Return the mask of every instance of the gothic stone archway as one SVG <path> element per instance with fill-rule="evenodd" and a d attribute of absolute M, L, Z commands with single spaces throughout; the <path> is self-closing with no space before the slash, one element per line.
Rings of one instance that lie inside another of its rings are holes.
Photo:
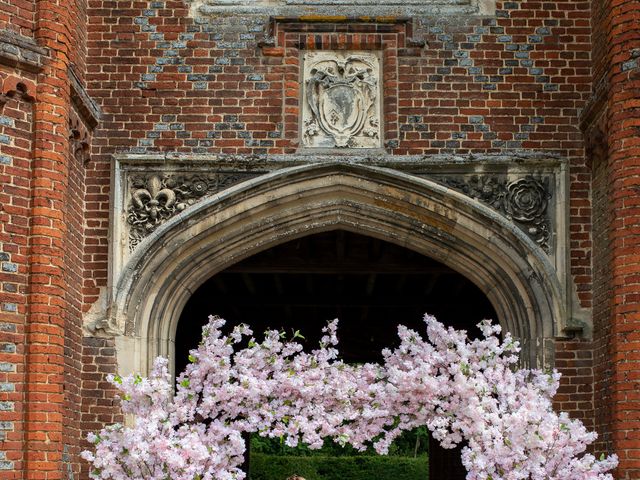
<path fill-rule="evenodd" d="M 555 271 L 541 249 L 521 231 L 498 213 L 465 196 L 434 182 L 386 169 L 332 163 L 288 168 L 239 184 L 205 200 L 170 220 L 142 242 L 129 260 L 114 293 L 110 317 L 112 327 L 124 333 L 117 338 L 119 362 L 122 371 L 147 371 L 151 359 L 158 355 L 172 355 L 177 322 L 184 305 L 198 287 L 214 274 L 243 259 L 280 243 L 316 232 L 338 229 L 360 233 L 403 246 L 448 265 L 475 283 L 492 303 L 502 325 L 523 343 L 523 363 L 538 366 L 552 362 L 554 334 L 566 315 L 560 286 Z"/>

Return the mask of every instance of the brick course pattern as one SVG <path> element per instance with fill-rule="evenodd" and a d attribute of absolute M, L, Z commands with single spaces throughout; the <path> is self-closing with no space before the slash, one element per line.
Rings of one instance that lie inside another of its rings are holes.
<path fill-rule="evenodd" d="M 20 34 L 28 37 L 33 36 L 33 31 L 35 27 L 35 22 L 36 2 L 28 0 L 2 0 L 0 3 L 0 24 L 1 28 L 6 28 Z"/>
<path fill-rule="evenodd" d="M 391 154 L 454 154 L 504 152 L 523 149 L 558 153 L 570 161 L 570 195 L 571 269 L 583 307 L 592 307 L 591 266 L 591 177 L 578 124 L 580 111 L 592 94 L 590 3 L 573 1 L 541 2 L 497 2 L 498 11 L 493 18 L 424 19 L 413 23 L 394 18 L 378 22 L 270 21 L 253 18 L 190 18 L 183 2 L 167 0 L 137 4 L 89 1 L 90 30 L 88 45 L 88 82 L 91 92 L 104 109 L 104 121 L 95 136 L 88 190 L 87 217 L 92 227 L 86 241 L 90 242 L 86 300 L 94 301 L 107 280 L 107 257 L 109 170 L 113 153 L 176 152 L 202 154 L 275 154 L 296 152 L 298 145 L 300 98 L 300 60 L 302 51 L 318 49 L 373 50 L 381 51 L 384 74 L 385 147 Z M 565 341 L 558 343 L 558 366 L 566 374 L 557 404 L 594 426 L 593 381 L 593 356 L 590 343 Z"/>
<path fill-rule="evenodd" d="M 24 427 L 22 420 L 24 413 L 25 377 L 25 332 L 27 309 L 26 295 L 29 279 L 28 257 L 29 253 L 29 229 L 31 205 L 30 196 L 30 181 L 32 165 L 31 153 L 33 146 L 33 105 L 35 85 L 27 79 L 19 79 L 2 71 L 2 104 L 0 115 L 0 183 L 3 187 L 0 193 L 0 389 L 0 476 L 10 478 L 22 468 Z"/>
<path fill-rule="evenodd" d="M 453 21 L 421 20 L 407 32 L 401 23 L 278 23 L 275 28 L 264 19 L 238 18 L 190 18 L 182 0 L 130 3 L 89 1 L 90 28 L 88 47 L 88 81 L 92 93 L 105 110 L 104 122 L 94 141 L 93 169 L 89 186 L 94 193 L 87 213 L 95 227 L 92 245 L 100 245 L 105 259 L 108 222 L 104 215 L 108 197 L 110 158 L 115 152 L 159 152 L 251 154 L 291 153 L 297 149 L 299 100 L 299 51 L 318 48 L 382 49 L 385 72 L 385 140 L 389 154 L 481 153 L 528 149 L 558 153 L 571 161 L 571 194 L 572 270 L 583 306 L 591 307 L 590 177 L 577 116 L 591 94 L 590 2 L 560 1 L 546 4 L 543 10 L 539 2 L 499 2 L 495 18 L 457 18 Z M 97 261 L 89 276 L 98 287 L 106 284 L 107 261 Z"/>
<path fill-rule="evenodd" d="M 0 401 L 0 478 L 72 478 L 79 473 L 80 418 L 82 273 L 84 178 L 81 168 L 71 162 L 69 133 L 70 113 L 68 70 L 72 62 L 84 70 L 83 37 L 86 33 L 86 22 L 79 13 L 86 9 L 86 2 L 20 1 L 0 2 L 0 25 L 2 44 L 0 55 L 0 174 L 3 187 L 0 194 Z"/>

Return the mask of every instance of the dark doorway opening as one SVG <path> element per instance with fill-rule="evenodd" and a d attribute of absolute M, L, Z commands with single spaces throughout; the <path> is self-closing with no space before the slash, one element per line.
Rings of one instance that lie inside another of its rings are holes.
<path fill-rule="evenodd" d="M 397 343 L 397 325 L 404 325 L 425 335 L 423 315 L 429 312 L 445 324 L 467 330 L 472 338 L 479 333 L 475 325 L 484 318 L 496 319 L 495 311 L 482 291 L 465 277 L 443 264 L 406 248 L 374 238 L 340 230 L 336 230 L 308 236 L 282 244 L 248 258 L 213 276 L 196 291 L 185 306 L 176 332 L 175 361 L 176 372 L 182 371 L 186 365 L 189 350 L 195 348 L 200 340 L 202 327 L 212 313 L 225 318 L 230 326 L 242 323 L 249 324 L 257 336 L 268 327 L 288 331 L 299 330 L 305 338 L 305 347 L 316 347 L 327 319 L 340 318 L 339 336 L 342 358 L 349 362 L 379 361 L 382 348 L 393 348 Z M 446 451 L 431 441 L 429 476 L 432 480 L 465 478 L 466 473 L 461 464 L 459 451 Z"/>

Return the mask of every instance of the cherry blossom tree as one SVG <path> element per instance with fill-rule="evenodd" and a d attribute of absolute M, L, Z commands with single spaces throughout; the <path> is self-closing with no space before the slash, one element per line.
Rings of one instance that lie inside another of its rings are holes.
<path fill-rule="evenodd" d="M 587 431 L 582 423 L 552 409 L 552 398 L 559 386 L 559 373 L 517 369 L 519 346 L 508 333 L 500 340 L 500 327 L 485 321 L 479 325 L 484 337 L 470 341 L 464 332 L 445 327 L 433 317 L 426 316 L 426 340 L 417 332 L 399 326 L 400 347 L 384 351 L 382 364 L 348 365 L 338 357 L 337 320 L 327 324 L 318 349 L 306 353 L 297 339 L 298 331 L 289 340 L 280 332 L 268 330 L 259 342 L 245 324 L 235 327 L 230 335 L 222 334 L 223 320 L 213 316 L 203 330 L 203 341 L 189 356 L 190 363 L 173 388 L 166 359 L 158 358 L 148 379 L 136 375 L 109 378 L 121 391 L 123 412 L 135 416 L 132 425 L 113 425 L 88 436 L 94 450 L 83 452 L 83 457 L 93 464 L 93 479 L 206 480 L 242 480 L 245 475 L 241 468 L 246 447 L 242 435 L 246 431 L 267 437 L 280 437 L 291 447 L 301 442 L 320 449 L 325 438 L 363 450 L 372 445 L 382 455 L 401 432 L 425 425 L 445 449 L 462 444 L 462 462 L 468 471 L 467 480 L 612 480 L 610 472 L 618 463 L 615 455 L 598 459 L 585 451 L 597 434 Z"/>

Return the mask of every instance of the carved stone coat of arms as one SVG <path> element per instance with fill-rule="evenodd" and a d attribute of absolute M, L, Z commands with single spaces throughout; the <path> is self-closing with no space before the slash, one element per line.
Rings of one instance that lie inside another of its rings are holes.
<path fill-rule="evenodd" d="M 302 117 L 302 146 L 310 148 L 380 148 L 382 144 L 382 133 L 380 125 L 380 61 L 377 55 L 371 52 L 339 51 L 306 52 L 304 59 L 304 83 Z"/>

